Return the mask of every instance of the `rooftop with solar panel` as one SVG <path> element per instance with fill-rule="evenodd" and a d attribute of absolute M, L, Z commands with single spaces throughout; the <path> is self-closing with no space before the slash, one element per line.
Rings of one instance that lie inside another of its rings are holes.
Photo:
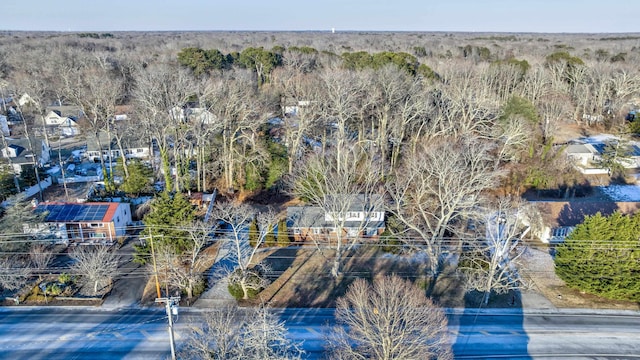
<path fill-rule="evenodd" d="M 56 231 L 64 231 L 69 242 L 77 244 L 94 244 L 113 243 L 117 238 L 126 235 L 126 226 L 132 223 L 130 203 L 105 202 L 83 203 L 49 202 L 38 203 L 34 211 L 43 214 L 43 222 L 56 225 Z"/>

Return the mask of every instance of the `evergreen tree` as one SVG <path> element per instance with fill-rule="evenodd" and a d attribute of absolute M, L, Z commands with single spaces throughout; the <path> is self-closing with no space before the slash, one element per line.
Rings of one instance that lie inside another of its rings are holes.
<path fill-rule="evenodd" d="M 557 249 L 555 260 L 556 268 L 556 274 L 570 287 L 589 293 L 611 299 L 640 301 L 640 283 L 638 279 L 640 275 L 640 214 L 629 216 L 617 212 L 606 218 L 599 213 L 593 216 L 587 217 L 583 223 L 578 225 L 575 229 Z"/>
<path fill-rule="evenodd" d="M 23 240 L 31 239 L 31 235 L 21 236 L 17 234 L 23 234 L 24 226 L 32 227 L 40 224 L 47 214 L 40 212 L 34 212 L 33 206 L 31 202 L 26 200 L 22 194 L 16 195 L 15 203 L 8 205 L 3 210 L 3 214 L 0 220 L 0 235 L 2 235 L 0 243 L 0 251 L 11 252 L 26 251 L 31 245 Z"/>
<path fill-rule="evenodd" d="M 154 246 L 158 247 L 165 246 L 170 247 L 176 254 L 181 254 L 188 248 L 189 242 L 189 233 L 184 229 L 195 220 L 195 209 L 181 193 L 172 194 L 166 191 L 164 191 L 152 201 L 151 210 L 144 218 L 145 229 L 142 234 L 144 236 L 153 236 Z M 145 245 L 138 245 L 134 246 L 136 253 L 136 262 L 145 263 L 150 253 L 150 241 L 147 241 Z"/>
<path fill-rule="evenodd" d="M 129 177 L 124 178 L 124 182 L 120 185 L 120 189 L 128 195 L 138 196 L 143 192 L 149 190 L 152 182 L 152 171 L 138 160 L 131 160 L 128 166 Z M 121 159 L 118 159 L 118 164 L 116 168 L 116 173 L 120 176 L 124 176 L 123 166 Z"/>
<path fill-rule="evenodd" d="M 273 226 L 269 226 L 269 228 L 266 233 L 264 241 L 265 247 L 272 247 L 276 245 L 276 241 L 275 237 L 274 230 Z"/>
<path fill-rule="evenodd" d="M 255 71 L 258 79 L 258 85 L 262 85 L 267 81 L 272 70 L 276 67 L 282 65 L 282 57 L 278 54 L 274 52 L 266 50 L 260 46 L 260 48 L 248 47 L 241 52 L 238 60 L 240 64 L 247 68 Z"/>
<path fill-rule="evenodd" d="M 281 247 L 285 247 L 289 245 L 290 241 L 287 227 L 285 218 L 278 223 L 277 228 L 277 245 Z"/>
<path fill-rule="evenodd" d="M 0 201 L 4 201 L 10 196 L 16 193 L 16 188 L 14 182 L 14 176 L 11 171 L 4 167 L 0 167 Z"/>
<path fill-rule="evenodd" d="M 257 224 L 257 223 L 256 219 L 252 220 L 249 226 L 248 234 L 249 242 L 251 248 L 255 248 L 258 241 L 259 236 L 259 232 Z"/>

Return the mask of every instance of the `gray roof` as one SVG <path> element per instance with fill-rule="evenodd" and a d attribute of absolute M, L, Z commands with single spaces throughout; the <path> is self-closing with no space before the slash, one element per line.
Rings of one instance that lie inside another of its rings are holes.
<path fill-rule="evenodd" d="M 361 194 L 359 194 L 348 200 L 350 202 L 348 211 L 383 211 L 383 199 L 382 195 L 374 194 L 368 196 Z M 336 195 L 332 196 L 328 196 L 326 197 L 328 204 L 335 199 L 344 199 L 345 197 L 349 197 L 352 195 Z M 332 208 L 331 203 L 326 207 Z"/>
<path fill-rule="evenodd" d="M 288 207 L 287 210 L 288 227 L 300 227 L 304 228 L 317 227 L 326 227 L 333 226 L 324 221 L 324 211 L 320 207 L 308 206 L 301 206 L 299 207 Z"/>
<path fill-rule="evenodd" d="M 140 148 L 148 147 L 148 145 L 144 143 L 144 138 L 140 137 L 134 138 L 133 136 L 129 136 L 125 135 L 122 139 L 122 144 L 125 149 Z M 110 142 L 107 132 L 101 131 L 98 134 L 102 148 L 102 150 L 109 150 L 109 143 L 111 143 L 111 150 L 118 150 L 117 143 L 115 137 L 113 137 Z M 86 135 L 87 151 L 95 151 L 99 150 L 97 138 L 92 134 Z"/>
<path fill-rule="evenodd" d="M 33 156 L 35 156 L 37 161 L 41 157 L 42 153 L 42 141 L 44 140 L 34 137 L 30 137 L 33 147 L 33 151 L 29 150 L 29 139 L 25 138 L 16 139 L 6 138 L 7 145 L 8 147 L 16 149 L 17 157 L 11 158 L 11 162 L 14 164 L 33 164 Z"/>
<path fill-rule="evenodd" d="M 588 147 L 584 145 L 586 144 L 572 144 L 567 146 L 566 151 L 567 153 L 574 154 L 581 154 L 579 153 L 587 154 L 591 154 L 594 152 Z"/>
<path fill-rule="evenodd" d="M 335 223 L 332 221 L 325 221 L 325 214 L 322 208 L 314 206 L 296 206 L 296 207 L 287 207 L 287 227 L 292 228 L 331 228 L 335 227 Z M 350 228 L 358 228 L 362 227 L 371 228 L 380 228 L 385 226 L 384 221 L 377 221 L 364 224 L 364 221 L 346 221 L 343 227 Z"/>
<path fill-rule="evenodd" d="M 46 109 L 47 112 L 52 111 L 54 111 L 58 113 L 62 116 L 68 117 L 71 116 L 75 117 L 76 119 L 81 117 L 83 116 L 83 112 L 81 107 L 73 105 L 63 105 L 61 106 L 47 106 Z"/>
<path fill-rule="evenodd" d="M 367 196 L 362 194 L 357 194 L 353 195 L 335 195 L 326 197 L 327 204 L 326 209 L 318 206 L 302 206 L 288 207 L 287 212 L 288 226 L 302 228 L 331 228 L 335 226 L 335 222 L 331 221 L 325 221 L 325 211 L 332 208 L 331 200 L 339 199 L 343 199 L 348 197 L 349 207 L 346 211 L 353 212 L 363 212 L 367 213 L 384 211 L 383 195 L 374 194 Z M 366 224 L 362 221 L 345 221 L 344 226 L 348 228 L 359 228 Z M 368 222 L 365 228 L 377 228 L 384 227 L 384 221 Z M 340 208 L 340 204 L 336 204 L 336 208 Z"/>

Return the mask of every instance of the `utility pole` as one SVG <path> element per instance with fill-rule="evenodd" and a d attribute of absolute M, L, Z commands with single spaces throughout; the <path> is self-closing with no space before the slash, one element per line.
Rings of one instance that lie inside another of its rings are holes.
<path fill-rule="evenodd" d="M 153 267 L 154 271 L 155 279 L 157 294 L 157 298 L 161 298 L 160 284 L 159 284 L 157 267 L 156 262 L 155 256 L 153 238 L 153 236 L 150 232 L 150 235 L 146 237 L 142 237 L 139 239 L 144 240 L 149 239 L 150 241 L 151 252 L 152 258 Z M 161 238 L 164 235 L 160 235 Z"/>
<path fill-rule="evenodd" d="M 168 328 L 170 344 L 171 352 L 171 359 L 176 360 L 176 356 L 174 336 L 173 327 L 173 315 L 176 314 L 177 316 L 178 308 L 178 304 L 181 297 L 170 297 L 168 298 L 159 298 L 155 299 L 155 303 L 165 303 L 166 311 L 168 319 Z"/>
<path fill-rule="evenodd" d="M 157 262 L 156 264 L 153 236 L 150 232 L 149 236 L 139 238 L 143 240 L 149 239 L 150 243 L 153 267 L 154 271 L 157 295 L 155 302 L 158 303 L 164 303 L 166 308 L 166 312 L 168 320 L 168 328 L 171 352 L 171 359 L 176 360 L 175 344 L 173 328 L 173 315 L 177 315 L 180 297 L 162 297 L 161 296 L 160 284 L 158 279 Z M 167 284 L 166 295 L 169 296 Z M 164 235 L 158 235 L 161 237 Z"/>

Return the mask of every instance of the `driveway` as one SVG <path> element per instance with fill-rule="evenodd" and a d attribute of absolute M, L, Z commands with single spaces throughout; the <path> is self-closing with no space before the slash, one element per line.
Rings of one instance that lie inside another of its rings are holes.
<path fill-rule="evenodd" d="M 143 292 L 148 280 L 147 272 L 144 266 L 133 262 L 133 254 L 134 252 L 133 245 L 138 238 L 132 238 L 127 241 L 123 247 L 117 250 L 117 253 L 121 254 L 121 264 L 119 268 L 119 274 L 116 278 L 112 291 L 106 298 L 102 306 L 109 309 L 124 308 L 139 307 L 142 298 Z"/>

